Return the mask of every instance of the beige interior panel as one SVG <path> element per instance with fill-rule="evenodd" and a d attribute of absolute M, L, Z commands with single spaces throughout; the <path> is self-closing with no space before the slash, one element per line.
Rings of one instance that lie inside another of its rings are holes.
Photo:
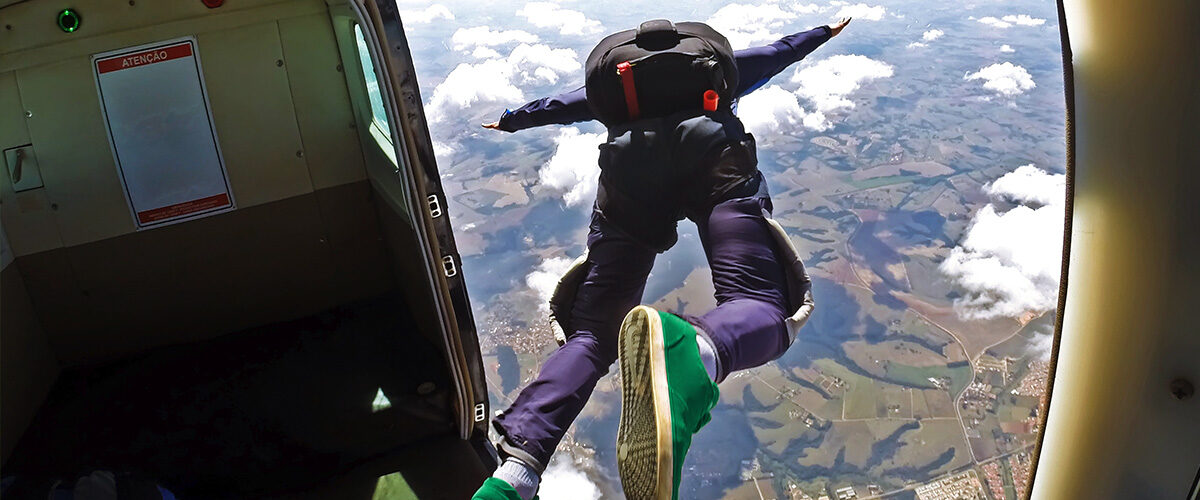
<path fill-rule="evenodd" d="M 0 29 L 0 71 L 9 69 L 43 64 L 86 52 L 93 53 L 129 46 L 129 39 L 165 39 L 181 32 L 198 33 L 241 26 L 292 16 L 324 12 L 327 7 L 319 0 L 232 0 L 217 8 L 209 9 L 199 0 L 164 1 L 158 0 L 139 0 L 132 3 L 113 0 L 75 0 L 71 2 L 29 1 L 3 8 L 0 17 L 11 29 Z M 73 33 L 64 33 L 55 24 L 56 13 L 65 7 L 71 7 L 79 13 L 83 21 L 80 30 Z"/>
<path fill-rule="evenodd" d="M 17 256 L 30 254 L 63 246 L 56 222 L 44 189 L 37 189 L 14 193 L 8 175 L 0 175 L 0 218 L 6 231 L 11 237 L 13 254 Z M 24 110 L 19 100 L 19 92 L 14 72 L 0 73 L 0 150 L 31 143 L 25 120 Z"/>
<path fill-rule="evenodd" d="M 283 48 L 285 65 L 289 80 L 297 118 L 314 189 L 319 189 L 364 180 L 366 175 L 356 131 L 356 125 L 346 87 L 341 60 L 328 16 L 320 13 L 308 16 L 278 21 Z"/>
<path fill-rule="evenodd" d="M 242 208 L 312 192 L 312 185 L 295 116 L 287 72 L 281 63 L 283 54 L 276 22 L 269 22 L 225 31 L 206 33 L 198 36 L 198 51 L 210 99 L 215 125 L 238 207 Z"/>
<path fill-rule="evenodd" d="M 58 63 L 20 70 L 16 73 L 22 104 L 32 115 L 27 121 L 32 142 L 36 151 L 48 201 L 58 207 L 54 212 L 63 244 L 69 246 L 96 241 L 133 231 L 135 225 L 120 182 L 107 136 L 89 56 L 83 55 L 70 58 Z M 17 234 L 11 234 L 15 246 Z"/>
<path fill-rule="evenodd" d="M 59 367 L 33 310 L 26 292 L 23 279 L 16 265 L 8 265 L 0 273 L 0 296 L 4 297 L 0 305 L 0 393 L 3 397 L 3 403 L 0 407 L 0 460 L 6 461 L 17 441 L 31 421 L 49 391 L 59 372 Z"/>

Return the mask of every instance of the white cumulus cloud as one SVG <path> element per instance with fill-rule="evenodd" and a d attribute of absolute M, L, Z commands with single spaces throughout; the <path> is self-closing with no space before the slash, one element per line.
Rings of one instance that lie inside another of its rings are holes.
<path fill-rule="evenodd" d="M 834 2 L 835 5 L 841 4 L 841 7 L 834 16 L 835 18 L 850 17 L 857 19 L 864 20 L 877 21 L 881 20 L 886 13 L 886 8 L 880 5 L 872 6 L 862 3 L 850 5 L 843 2 Z"/>
<path fill-rule="evenodd" d="M 541 261 L 535 269 L 526 276 L 526 285 L 537 293 L 539 300 L 539 307 L 543 313 L 549 313 L 549 301 L 553 294 L 558 282 L 570 267 L 575 259 L 566 257 L 552 257 Z"/>
<path fill-rule="evenodd" d="M 598 165 L 599 151 L 598 147 L 604 140 L 604 133 L 581 133 L 577 127 L 563 127 L 555 139 L 556 147 L 554 155 L 539 171 L 539 179 L 541 184 L 563 192 L 563 200 L 567 206 L 576 206 L 591 200 L 596 190 L 600 170 Z"/>
<path fill-rule="evenodd" d="M 546 28 L 550 27 L 557 28 L 562 35 L 586 35 L 598 33 L 604 29 L 598 21 L 587 18 L 582 12 L 563 8 L 554 3 L 546 2 L 529 2 L 521 9 L 516 11 L 516 15 L 524 17 L 532 24 L 540 28 Z"/>
<path fill-rule="evenodd" d="M 426 107 L 426 114 L 430 123 L 434 125 L 441 124 L 458 116 L 460 112 L 481 104 L 505 106 L 523 102 L 526 98 L 520 87 L 528 85 L 557 83 L 561 76 L 580 71 L 581 65 L 574 50 L 553 48 L 540 44 L 535 45 L 521 44 L 513 49 L 507 57 L 502 59 L 489 59 L 475 64 L 463 63 L 454 68 L 443 82 L 436 86 Z"/>
<path fill-rule="evenodd" d="M 1033 88 L 1036 86 L 1030 74 L 1023 67 L 1007 62 L 987 66 L 974 73 L 970 73 L 964 76 L 964 80 L 984 80 L 983 87 L 994 92 L 1007 96 L 1015 96 Z"/>
<path fill-rule="evenodd" d="M 800 106 L 796 95 L 776 85 L 773 85 L 760 89 L 739 99 L 736 113 L 748 131 L 754 134 L 760 145 L 766 145 L 781 137 L 795 135 L 798 131 L 798 127 L 816 131 L 823 131 L 832 126 L 823 113 L 819 111 L 809 112 Z"/>
<path fill-rule="evenodd" d="M 976 213 L 963 239 L 938 268 L 967 293 L 954 302 L 957 313 L 964 318 L 979 319 L 999 317 L 1019 317 L 1030 312 L 1041 313 L 1055 308 L 1058 293 L 1063 233 L 1065 176 L 1058 174 L 1050 174 L 1032 165 L 1025 165 L 1003 176 L 984 190 L 997 201 L 1004 200 L 1020 203 L 1014 208 L 1002 213 L 991 202 Z"/>
<path fill-rule="evenodd" d="M 454 20 L 455 18 L 452 12 L 446 6 L 439 4 L 433 4 L 422 10 L 401 10 L 400 15 L 403 22 L 407 24 L 428 24 L 437 19 Z"/>
<path fill-rule="evenodd" d="M 599 487 L 595 484 L 575 465 L 565 459 L 556 458 L 552 460 L 544 474 L 540 485 L 538 494 L 539 498 L 546 500 L 598 500 L 601 496 Z"/>
<path fill-rule="evenodd" d="M 977 19 L 978 22 L 997 28 L 1006 29 L 1014 25 L 1029 26 L 1036 26 L 1044 24 L 1047 20 L 1039 18 L 1034 18 L 1025 14 L 1017 15 L 1006 15 L 1000 18 L 989 16 Z"/>
<path fill-rule="evenodd" d="M 734 49 L 744 49 L 756 44 L 768 43 L 784 36 L 781 30 L 787 22 L 795 19 L 798 15 L 775 4 L 756 5 L 733 3 L 722 7 L 705 22 L 728 38 Z"/>
<path fill-rule="evenodd" d="M 455 50 L 469 51 L 477 47 L 492 47 L 514 43 L 535 43 L 539 40 L 536 35 L 522 30 L 492 30 L 488 25 L 465 28 L 459 28 L 451 37 L 451 43 Z"/>
<path fill-rule="evenodd" d="M 795 93 L 813 102 L 818 111 L 826 112 L 838 108 L 852 108 L 855 104 L 846 98 L 864 83 L 883 78 L 891 77 L 894 73 L 893 66 L 861 55 L 836 55 L 795 71 L 790 82 L 801 84 Z"/>
<path fill-rule="evenodd" d="M 1016 51 L 1011 46 L 1007 44 L 1003 44 L 998 50 L 1002 53 L 1012 53 Z"/>
<path fill-rule="evenodd" d="M 924 32 L 922 36 L 922 40 L 926 42 L 933 41 L 941 37 L 945 34 L 943 30 L 937 29 L 932 29 Z"/>
<path fill-rule="evenodd" d="M 908 44 L 906 47 L 909 48 L 916 48 L 927 47 L 927 43 L 917 42 L 913 42 Z"/>

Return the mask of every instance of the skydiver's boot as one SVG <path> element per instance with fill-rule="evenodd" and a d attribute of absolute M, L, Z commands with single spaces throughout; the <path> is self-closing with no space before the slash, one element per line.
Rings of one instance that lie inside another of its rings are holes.
<path fill-rule="evenodd" d="M 707 372 L 700 356 L 696 328 L 673 314 L 659 312 L 647 306 L 637 306 L 626 316 L 620 330 L 619 350 L 622 390 L 622 409 L 617 441 L 618 467 L 625 495 L 631 500 L 665 500 L 677 498 L 681 469 L 693 435 L 711 419 L 710 412 L 717 402 L 720 391 Z"/>

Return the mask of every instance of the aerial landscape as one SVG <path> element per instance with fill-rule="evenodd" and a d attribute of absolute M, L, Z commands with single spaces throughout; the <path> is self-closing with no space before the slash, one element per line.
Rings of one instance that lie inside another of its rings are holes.
<path fill-rule="evenodd" d="M 720 385 L 721 398 L 710 423 L 697 435 L 684 468 L 680 499 L 1020 498 L 1029 476 L 1048 375 L 1062 240 L 1065 147 L 1061 60 L 1055 5 L 1047 1 L 843 2 L 767 1 L 748 3 L 577 2 L 478 3 L 446 1 L 433 4 L 399 2 L 414 58 L 482 345 L 493 411 L 505 408 L 555 347 L 545 303 L 563 270 L 583 252 L 598 171 L 596 146 L 605 139 L 600 123 L 556 125 L 507 134 L 478 126 L 532 99 L 573 89 L 583 83 L 582 61 L 600 36 L 654 18 L 708 21 L 740 49 L 853 15 L 845 31 L 738 103 L 737 113 L 757 139 L 759 164 L 774 199 L 774 216 L 792 237 L 813 278 L 817 309 L 786 355 L 763 366 L 734 374 Z M 615 368 L 600 383 L 548 469 L 540 498 L 621 498 L 614 448 L 620 397 Z M 673 312 L 699 314 L 715 305 L 708 267 L 694 226 L 683 221 L 678 244 L 657 259 L 642 301 Z"/>

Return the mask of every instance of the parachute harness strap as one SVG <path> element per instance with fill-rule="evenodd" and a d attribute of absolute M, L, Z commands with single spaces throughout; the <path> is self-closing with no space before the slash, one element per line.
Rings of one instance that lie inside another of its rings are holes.
<path fill-rule="evenodd" d="M 635 120 L 639 119 L 640 115 L 636 90 L 631 63 L 628 61 L 617 64 L 617 72 L 622 82 L 627 108 L 630 120 Z"/>

